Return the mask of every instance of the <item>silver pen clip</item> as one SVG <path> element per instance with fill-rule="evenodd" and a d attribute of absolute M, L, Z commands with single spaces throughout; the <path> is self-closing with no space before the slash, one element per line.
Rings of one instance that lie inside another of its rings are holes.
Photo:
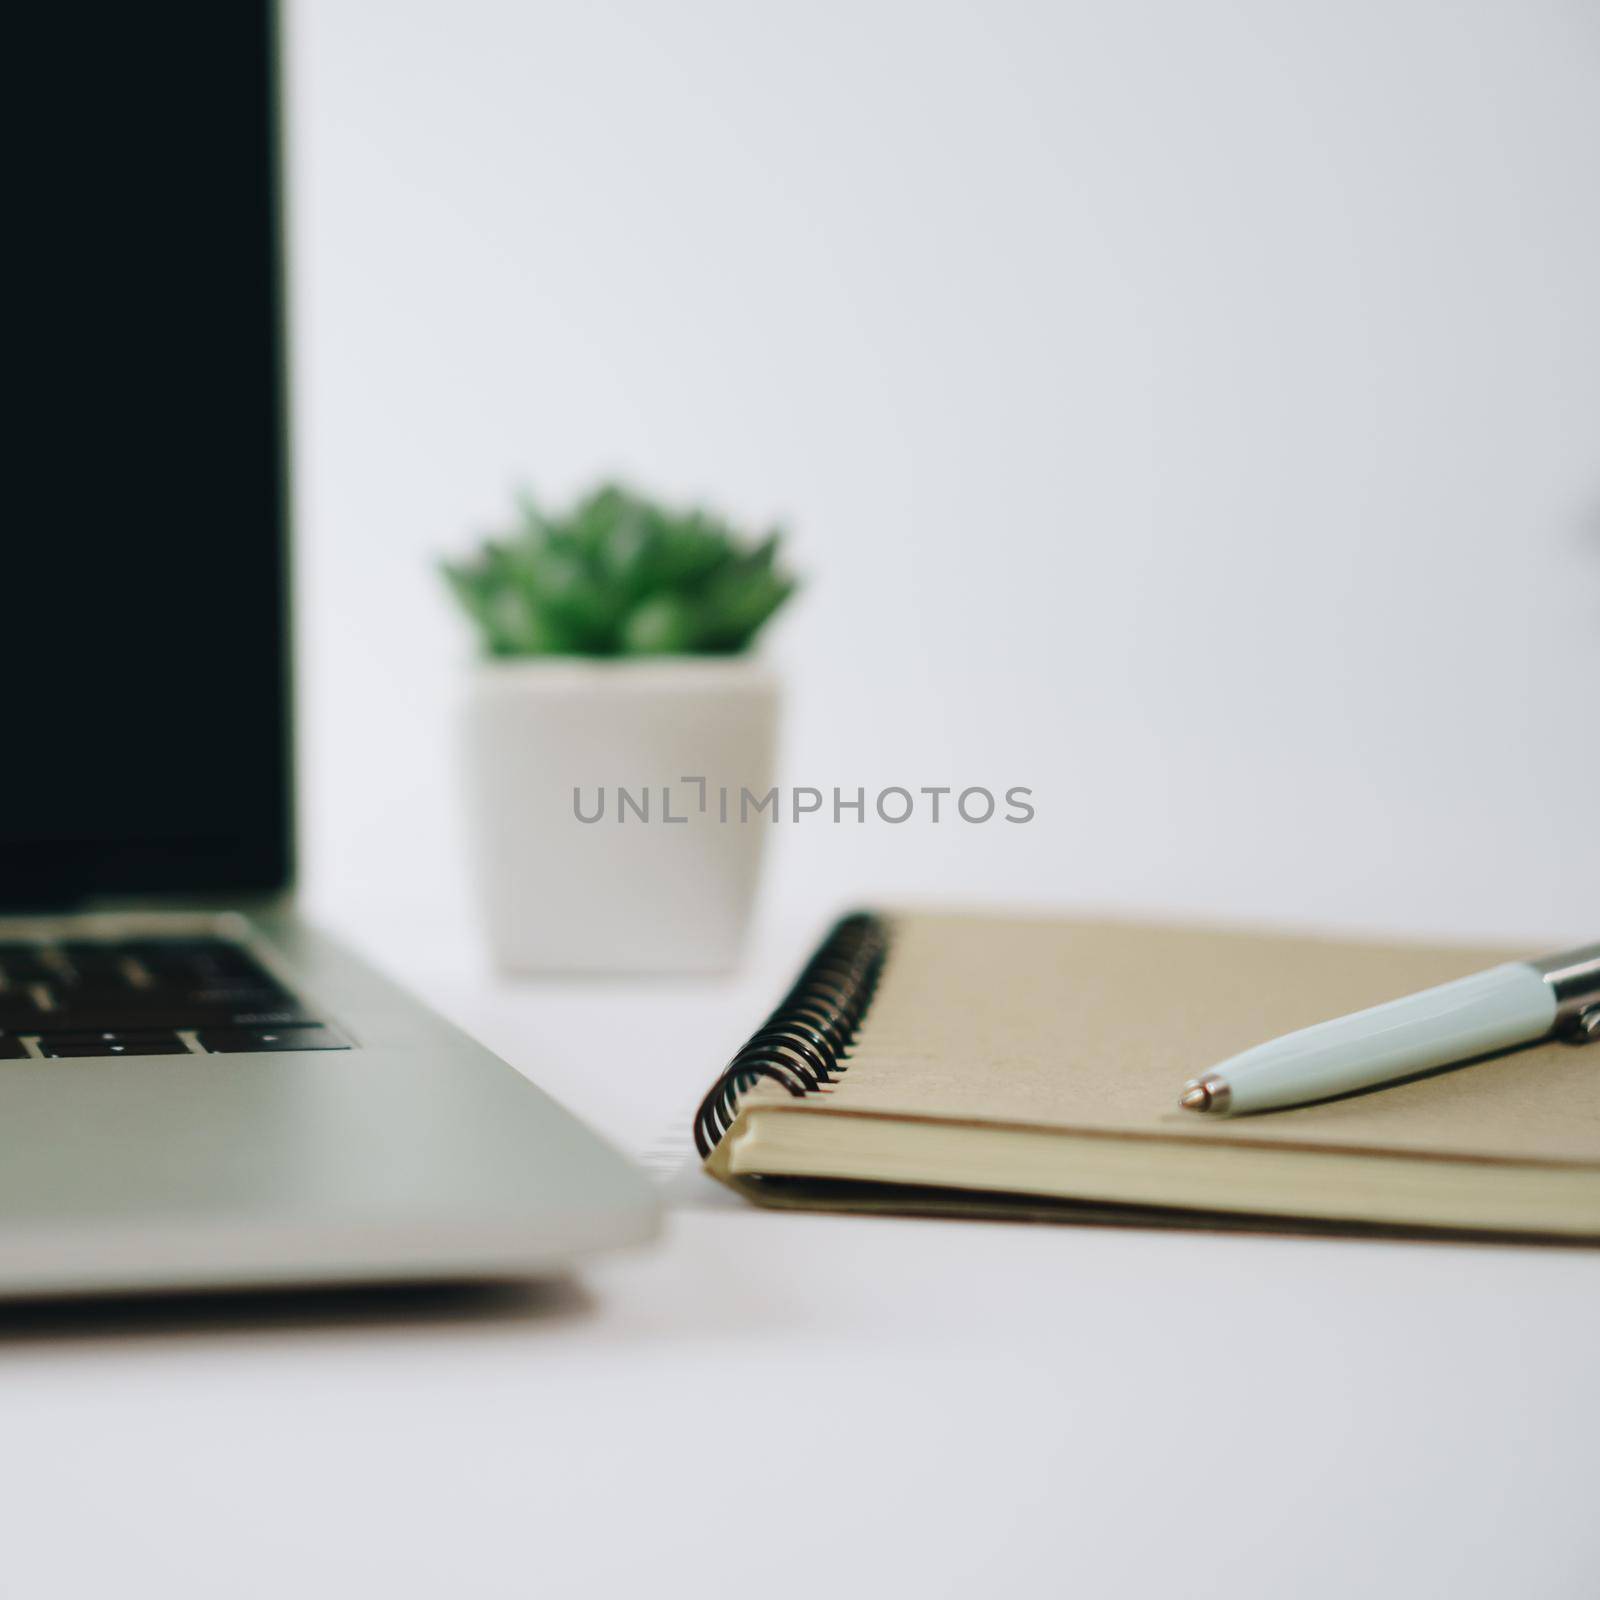
<path fill-rule="evenodd" d="M 1556 1012 L 1552 1032 L 1582 1042 L 1593 1042 L 1600 1038 L 1600 942 L 1527 963 L 1553 991 L 1556 1001 Z"/>

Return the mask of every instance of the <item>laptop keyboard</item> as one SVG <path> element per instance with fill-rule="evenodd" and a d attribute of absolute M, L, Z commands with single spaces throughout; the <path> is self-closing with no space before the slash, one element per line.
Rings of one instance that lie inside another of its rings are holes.
<path fill-rule="evenodd" d="M 120 941 L 0 942 L 0 1060 L 132 1055 L 224 1054 L 349 1048 L 348 1042 L 312 1014 L 240 944 L 218 938 L 145 938 Z"/>

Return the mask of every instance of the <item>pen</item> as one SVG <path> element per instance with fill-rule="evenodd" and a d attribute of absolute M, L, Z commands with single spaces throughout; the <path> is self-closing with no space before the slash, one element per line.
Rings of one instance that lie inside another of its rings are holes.
<path fill-rule="evenodd" d="M 1509 963 L 1397 1000 L 1293 1032 L 1229 1058 L 1185 1085 L 1179 1104 L 1185 1110 L 1222 1115 L 1270 1110 L 1345 1093 L 1555 1035 L 1570 1035 L 1582 1042 L 1600 1040 L 1600 947 L 1600 943 L 1541 959 Z"/>

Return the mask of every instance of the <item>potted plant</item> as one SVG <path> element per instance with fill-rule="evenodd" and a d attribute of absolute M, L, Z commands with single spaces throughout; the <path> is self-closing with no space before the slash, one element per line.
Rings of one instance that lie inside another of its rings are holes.
<path fill-rule="evenodd" d="M 477 881 L 493 956 L 503 969 L 521 972 L 656 972 L 725 970 L 737 957 L 754 898 L 764 840 L 777 809 L 754 809 L 742 796 L 764 797 L 772 787 L 779 691 L 773 672 L 749 652 L 753 640 L 796 587 L 778 560 L 779 533 L 752 540 L 704 510 L 673 511 L 615 484 L 606 484 L 562 512 L 547 512 L 524 497 L 512 532 L 486 541 L 473 559 L 445 564 L 445 576 L 476 628 L 480 653 L 463 710 L 464 761 Z"/>

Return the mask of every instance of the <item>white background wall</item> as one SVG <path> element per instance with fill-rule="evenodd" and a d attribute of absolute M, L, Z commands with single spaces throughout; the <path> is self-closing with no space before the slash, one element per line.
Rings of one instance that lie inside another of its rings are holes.
<path fill-rule="evenodd" d="M 518 480 L 559 497 L 606 471 L 790 527 L 808 591 L 770 639 L 793 684 L 784 780 L 818 785 L 1029 784 L 1039 809 L 1031 826 L 779 829 L 772 905 L 814 907 L 905 890 L 1554 941 L 1600 926 L 1600 8 L 1579 0 L 1238 3 L 491 3 L 487 0 L 301 0 L 290 15 L 307 891 L 316 910 L 343 927 L 466 926 L 448 723 L 469 643 L 430 565 L 502 516 Z"/>

